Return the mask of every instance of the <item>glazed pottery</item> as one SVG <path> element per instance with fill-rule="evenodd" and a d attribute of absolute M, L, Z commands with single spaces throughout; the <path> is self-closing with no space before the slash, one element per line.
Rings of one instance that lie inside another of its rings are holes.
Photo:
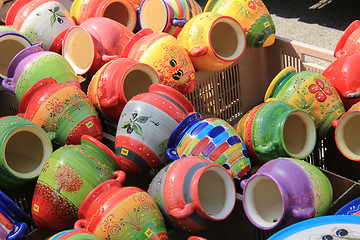
<path fill-rule="evenodd" d="M 124 107 L 118 122 L 115 143 L 115 152 L 121 163 L 121 169 L 127 172 L 137 172 L 146 171 L 159 166 L 167 162 L 166 154 L 168 137 L 177 126 L 189 113 L 195 111 L 189 100 L 183 94 L 168 86 L 160 84 L 152 84 L 149 88 L 148 92 L 139 94 L 130 99 Z"/>
<path fill-rule="evenodd" d="M 47 132 L 54 132 L 55 136 L 54 143 L 61 146 L 65 144 L 80 144 L 80 139 L 82 135 L 89 135 L 101 141 L 103 133 L 99 117 L 94 107 L 83 91 L 76 85 L 69 83 L 57 83 L 53 78 L 45 78 L 35 83 L 24 95 L 19 104 L 19 114 L 32 121 L 36 124 L 41 127 Z"/>
<path fill-rule="evenodd" d="M 112 239 L 117 240 L 126 239 L 131 240 L 144 239 L 168 239 L 166 227 L 163 218 L 159 209 L 155 202 L 148 193 L 141 189 L 133 186 L 123 187 L 122 185 L 125 180 L 125 175 L 124 172 L 122 178 L 108 180 L 100 184 L 93 190 L 89 193 L 80 206 L 78 215 L 79 219 L 75 224 L 74 229 L 84 229 L 93 233 L 103 239 Z"/>
<path fill-rule="evenodd" d="M 113 122 L 117 123 L 119 119 L 122 110 L 127 102 L 134 96 L 141 93 L 147 92 L 150 85 L 152 84 L 159 83 L 159 78 L 156 71 L 148 65 L 129 58 L 120 58 L 115 60 L 114 60 L 107 63 L 97 71 L 90 81 L 87 92 L 87 96 L 94 105 L 99 113 L 107 119 Z"/>
<path fill-rule="evenodd" d="M 25 93 L 33 84 L 42 79 L 50 77 L 55 79 L 59 83 L 70 82 L 79 82 L 79 79 L 70 65 L 60 54 L 49 51 L 44 51 L 41 46 L 36 44 L 22 50 L 17 54 L 15 56 L 10 63 L 7 72 L 7 77 L 2 82 L 2 87 L 8 91 L 15 94 L 17 99 L 20 100 Z"/>
<path fill-rule="evenodd" d="M 16 188 L 38 177 L 44 164 L 48 157 L 52 154 L 53 148 L 51 141 L 53 134 L 46 134 L 46 132 L 31 121 L 22 117 L 16 116 L 8 116 L 0 118 L 0 147 L 1 151 L 0 158 L 0 188 L 12 189 Z"/>
<path fill-rule="evenodd" d="M 256 106 L 245 114 L 236 125 L 236 129 L 244 143 L 250 155 L 250 159 L 254 161 L 258 164 L 262 164 L 275 158 L 284 156 L 299 159 L 303 159 L 310 155 L 315 147 L 316 139 L 316 129 L 313 121 L 311 117 L 305 110 L 296 108 L 285 102 L 276 101 L 263 103 Z"/>
<path fill-rule="evenodd" d="M 70 13 L 78 25 L 90 18 L 95 17 L 105 17 L 111 19 L 120 23 L 125 26 L 131 31 L 133 31 L 136 25 L 137 21 L 137 15 L 136 8 L 139 7 L 129 0 L 74 0 L 72 4 L 70 9 Z"/>
<path fill-rule="evenodd" d="M 85 240 L 83 239 L 90 240 L 101 240 L 100 238 L 90 232 L 84 230 L 78 229 L 73 229 L 69 230 L 65 230 L 55 234 L 46 240 Z"/>
<path fill-rule="evenodd" d="M 62 54 L 64 57 L 71 65 L 77 74 L 83 74 L 88 73 L 91 75 L 101 68 L 104 64 L 112 60 L 119 58 L 125 46 L 130 40 L 134 36 L 133 32 L 120 23 L 105 17 L 93 17 L 84 21 L 78 26 L 73 27 L 68 30 L 64 40 Z"/>
<path fill-rule="evenodd" d="M 307 219 L 321 216 L 326 214 L 330 207 L 332 202 L 332 187 L 330 182 L 326 176 L 316 167 L 302 160 L 287 158 L 278 158 L 270 161 L 261 166 L 255 174 L 241 183 L 244 190 L 243 201 L 243 205 L 246 215 L 253 225 L 263 230 L 279 229 L 285 226 Z"/>
<path fill-rule="evenodd" d="M 221 165 L 232 172 L 233 178 L 237 191 L 243 193 L 239 183 L 244 179 L 250 177 L 251 166 L 248 152 L 240 136 L 232 126 L 224 120 L 217 118 L 210 118 L 204 119 L 200 113 L 191 113 L 174 129 L 169 138 L 168 143 L 167 158 L 172 161 L 185 157 L 194 156 L 203 158 L 215 164 Z"/>
<path fill-rule="evenodd" d="M 202 71 L 212 71 L 224 69 L 240 58 L 245 51 L 246 43 L 245 35 L 241 26 L 238 21 L 231 17 L 212 12 L 205 12 L 194 17 L 187 22 L 180 33 L 177 37 L 180 41 L 181 44 L 187 51 L 195 68 Z"/>
<path fill-rule="evenodd" d="M 16 14 L 16 15 L 11 26 L 23 34 L 33 43 L 41 42 L 45 50 L 56 52 L 60 52 L 64 35 L 69 28 L 76 25 L 70 14 L 62 4 L 55 0 L 34 0 L 30 2 L 27 1 Z M 10 8 L 7 17 L 11 15 L 15 15 L 15 13 L 10 13 L 16 9 Z"/>
<path fill-rule="evenodd" d="M 32 219 L 15 203 L 5 194 L 0 190 L 0 239 L 13 240 L 21 240 L 26 238 L 24 237 L 28 234 L 29 230 L 28 224 L 29 225 L 33 224 Z"/>
<path fill-rule="evenodd" d="M 167 165 L 158 172 L 152 181 L 149 186 L 148 192 L 154 199 L 162 212 L 164 217 L 170 225 L 185 231 L 199 231 L 207 229 L 217 222 L 226 219 L 233 210 L 236 200 L 236 193 L 234 183 L 232 179 L 232 173 L 219 165 L 213 164 L 206 160 L 198 157 L 185 157 Z"/>
<path fill-rule="evenodd" d="M 13 25 L 15 18 L 18 13 L 24 6 L 32 1 L 33 0 L 18 0 L 14 1 L 8 10 L 7 14 L 6 12 L 5 25 L 9 26 Z"/>
<path fill-rule="evenodd" d="M 273 79 L 268 88 L 265 95 L 264 100 L 269 101 L 275 99 L 279 101 L 284 101 L 297 108 L 303 109 L 309 113 L 314 118 L 315 126 L 316 127 L 318 136 L 323 137 L 329 134 L 332 134 L 331 123 L 334 120 L 338 119 L 345 111 L 345 109 L 341 99 L 338 93 L 331 82 L 328 81 L 328 78 L 324 77 L 320 74 L 312 71 L 304 71 L 297 73 L 294 67 L 290 66 L 290 67 L 285 68 Z"/>
<path fill-rule="evenodd" d="M 115 154 L 106 146 L 102 143 L 94 138 L 84 135 L 81 140 L 81 144 L 77 145 L 66 145 L 55 150 L 47 160 L 40 174 L 36 184 L 32 201 L 31 208 L 32 216 L 36 226 L 43 230 L 59 231 L 71 228 L 77 219 L 78 210 L 82 202 L 91 190 L 101 183 L 114 177 L 121 177 L 121 174 L 116 170 L 119 168 L 115 162 L 116 158 Z"/>
<path fill-rule="evenodd" d="M 353 215 L 360 216 L 360 197 L 357 198 L 351 201 L 339 209 L 335 214 L 336 215 Z"/>
<path fill-rule="evenodd" d="M 191 236 L 186 240 L 206 240 L 206 239 L 201 237 L 195 236 Z"/>
<path fill-rule="evenodd" d="M 253 48 L 262 47 L 266 47 L 272 45 L 275 41 L 275 26 L 270 14 L 264 3 L 260 0 L 209 0 L 204 8 L 204 12 L 216 12 L 221 14 L 225 16 L 229 16 L 235 18 L 240 24 L 242 26 L 246 36 L 246 46 Z"/>
<path fill-rule="evenodd" d="M 360 47 L 360 22 L 359 20 L 355 20 L 348 26 L 340 37 L 339 41 L 338 41 L 334 52 L 334 56 L 337 58 L 342 58 L 340 57 L 350 55 L 358 51 Z"/>
<path fill-rule="evenodd" d="M 194 91 L 196 83 L 196 79 L 195 70 L 190 58 L 185 49 L 180 43 L 180 41 L 168 33 L 155 33 L 148 29 L 143 29 L 136 34 L 129 42 L 126 46 L 123 52 L 122 57 L 130 58 L 149 65 L 156 70 L 162 79 L 161 83 L 172 87 L 184 94 L 190 93 Z"/>

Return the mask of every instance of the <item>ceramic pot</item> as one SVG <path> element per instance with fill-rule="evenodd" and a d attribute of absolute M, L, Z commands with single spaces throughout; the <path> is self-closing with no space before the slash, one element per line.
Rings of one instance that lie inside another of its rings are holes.
<path fill-rule="evenodd" d="M 251 48 L 266 47 L 272 45 L 275 41 L 275 26 L 270 14 L 264 3 L 260 0 L 211 0 L 207 2 L 203 12 L 216 12 L 221 14 L 225 16 L 229 16 L 235 18 L 240 24 L 242 26 L 246 36 L 246 46 Z"/>
<path fill-rule="evenodd" d="M 233 178 L 237 191 L 243 193 L 239 183 L 244 179 L 250 177 L 250 172 L 251 168 L 249 156 L 245 145 L 236 130 L 228 123 L 224 120 L 217 118 L 210 118 L 204 119 L 200 113 L 192 113 L 187 116 L 174 130 L 171 134 L 168 141 L 167 158 L 172 161 L 185 157 L 194 156 L 203 158 L 215 164 L 221 165 L 232 172 Z"/>
<path fill-rule="evenodd" d="M 336 58 L 340 58 L 344 56 L 350 55 L 356 52 L 357 52 L 360 47 L 360 22 L 359 20 L 355 20 L 348 26 L 340 37 L 335 48 L 334 55 Z"/>
<path fill-rule="evenodd" d="M 1 151 L 0 158 L 0 188 L 12 189 L 16 188 L 38 177 L 44 164 L 48 157 L 52 154 L 53 148 L 51 141 L 53 134 L 46 134 L 46 132 L 31 121 L 22 117 L 16 116 L 8 116 L 0 118 L 0 147 Z"/>
<path fill-rule="evenodd" d="M 19 104 L 19 114 L 32 121 L 36 124 L 41 127 L 47 132 L 54 132 L 55 136 L 54 143 L 61 146 L 65 144 L 80 144 L 80 139 L 82 135 L 89 135 L 101 141 L 103 133 L 99 117 L 94 107 L 83 91 L 76 85 L 69 83 L 57 83 L 53 78 L 45 78 L 35 83 L 24 95 Z"/>
<path fill-rule="evenodd" d="M 358 197 L 354 199 L 347 203 L 338 210 L 334 215 L 351 215 L 360 216 L 360 197 Z"/>
<path fill-rule="evenodd" d="M 187 51 L 195 68 L 201 71 L 214 71 L 223 69 L 231 65 L 235 61 L 239 59 L 245 51 L 246 43 L 245 35 L 241 26 L 234 18 L 228 16 L 224 16 L 218 13 L 210 12 L 205 12 L 194 17 L 187 22 L 180 33 L 177 37 L 180 41 L 181 44 Z"/>
<path fill-rule="evenodd" d="M 78 229 L 73 229 L 69 230 L 65 230 L 55 234 L 46 240 L 85 240 L 83 239 L 90 240 L 101 240 L 100 238 L 90 232 L 84 230 Z"/>
<path fill-rule="evenodd" d="M 197 236 L 191 236 L 186 240 L 205 240 L 207 239 Z"/>
<path fill-rule="evenodd" d="M 148 92 L 136 95 L 128 101 L 123 110 L 119 119 L 117 127 L 115 143 L 115 152 L 121 163 L 121 169 L 127 172 L 137 172 L 146 171 L 159 166 L 167 162 L 166 153 L 168 139 L 171 133 L 176 127 L 189 113 L 194 111 L 193 106 L 187 98 L 179 92 L 168 86 L 160 84 L 152 84 L 149 88 Z"/>
<path fill-rule="evenodd" d="M 338 119 L 345 111 L 343 103 L 337 91 L 328 79 L 324 77 L 320 74 L 312 71 L 304 71 L 297 73 L 294 67 L 290 66 L 291 67 L 284 68 L 271 82 L 266 92 L 264 99 L 266 101 L 270 101 L 274 99 L 286 102 L 295 107 L 306 110 L 314 119 L 315 124 L 318 136 L 323 137 L 329 134 L 333 134 L 333 130 L 331 126 L 331 121 Z"/>
<path fill-rule="evenodd" d="M 142 29 L 149 28 L 155 32 L 165 32 L 176 37 L 182 29 L 183 25 L 188 21 L 195 16 L 202 12 L 200 5 L 194 0 L 178 0 L 174 1 L 166 0 L 144 0 L 141 4 L 139 10 L 139 24 Z M 156 17 L 152 14 L 156 13 Z"/>
<path fill-rule="evenodd" d="M 105 17 L 93 17 L 84 21 L 78 26 L 73 27 L 68 30 L 64 40 L 62 54 L 67 61 L 68 61 L 78 75 L 87 73 L 91 75 L 101 68 L 104 64 L 112 60 L 119 58 L 125 46 L 130 40 L 134 36 L 133 32 L 120 23 Z"/>
<path fill-rule="evenodd" d="M 117 123 L 120 117 L 120 115 L 126 103 L 134 96 L 141 93 L 147 92 L 150 85 L 152 84 L 159 83 L 159 77 L 156 71 L 147 64 L 141 63 L 129 58 L 121 58 L 114 60 L 107 63 L 97 71 L 90 81 L 87 92 L 87 96 L 94 105 L 99 113 L 107 119 L 113 122 Z"/>
<path fill-rule="evenodd" d="M 207 229 L 217 222 L 226 219 L 230 214 L 235 206 L 236 198 L 236 193 L 234 183 L 232 179 L 232 173 L 219 165 L 213 164 L 206 160 L 198 157 L 185 157 L 167 165 L 158 172 L 150 184 L 148 190 L 149 194 L 153 197 L 160 209 L 164 217 L 170 225 L 185 231 L 199 231 Z"/>
<path fill-rule="evenodd" d="M 84 229 L 93 233 L 103 239 L 112 239 L 116 240 L 125 239 L 133 240 L 140 239 L 168 239 L 166 228 L 163 218 L 159 209 L 155 202 L 148 193 L 141 189 L 136 187 L 123 187 L 122 185 L 125 180 L 125 175 L 123 171 L 122 178 L 114 179 L 106 181 L 100 184 L 93 190 L 89 193 L 80 206 L 78 215 L 79 219 L 75 224 L 74 229 Z"/>
<path fill-rule="evenodd" d="M 270 161 L 261 166 L 256 173 L 242 183 L 244 190 L 243 201 L 243 206 L 247 217 L 256 227 L 264 230 L 279 229 L 288 225 L 307 219 L 320 216 L 325 215 L 329 209 L 332 202 L 332 189 L 331 184 L 327 177 L 316 167 L 304 161 L 290 158 L 278 158 Z"/>
<path fill-rule="evenodd" d="M 47 160 L 40 174 L 35 187 L 31 208 L 33 219 L 37 227 L 43 230 L 61 231 L 71 228 L 77 219 L 78 210 L 82 202 L 91 190 L 101 183 L 114 177 L 120 177 L 121 174 L 116 170 L 119 168 L 115 161 L 117 157 L 109 148 L 99 141 L 92 137 L 85 135 L 81 139 L 81 144 L 77 145 L 66 145 L 55 150 Z"/>
<path fill-rule="evenodd" d="M 70 13 L 78 25 L 79 25 L 86 20 L 93 17 L 105 17 L 113 20 L 118 22 L 127 27 L 130 31 L 134 31 L 137 21 L 137 14 L 136 10 L 137 6 L 130 0 L 74 0 L 72 6 L 71 4 Z"/>
<path fill-rule="evenodd" d="M 33 0 L 17 0 L 13 2 L 8 10 L 7 14 L 6 12 L 5 25 L 9 26 L 12 26 L 14 22 L 15 18 L 18 13 L 24 6 L 32 1 Z"/>
<path fill-rule="evenodd" d="M 237 124 L 236 129 L 250 154 L 250 159 L 259 164 L 262 164 L 275 158 L 284 156 L 299 159 L 304 159 L 312 153 L 316 143 L 316 129 L 312 118 L 305 110 L 296 108 L 285 102 L 277 101 L 273 101 L 258 105 L 251 109 L 241 118 Z"/>
<path fill-rule="evenodd" d="M 11 13 L 11 11 L 18 10 L 11 26 L 26 36 L 32 43 L 41 42 L 44 49 L 58 53 L 61 49 L 64 36 L 67 30 L 71 27 L 76 25 L 70 14 L 62 4 L 55 0 L 35 0 L 30 2 L 26 1 L 24 5 L 19 9 L 10 8 L 7 17 L 15 14 Z"/>

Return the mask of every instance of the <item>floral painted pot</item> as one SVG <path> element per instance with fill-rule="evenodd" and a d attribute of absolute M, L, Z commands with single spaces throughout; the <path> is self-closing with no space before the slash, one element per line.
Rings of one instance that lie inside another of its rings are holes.
<path fill-rule="evenodd" d="M 69 83 L 57 83 L 53 78 L 45 78 L 35 83 L 24 95 L 20 101 L 18 110 L 20 115 L 32 121 L 46 131 L 55 133 L 54 143 L 61 146 L 65 144 L 80 144 L 81 135 L 89 135 L 101 141 L 103 133 L 99 117 L 94 107 L 83 91 L 76 85 Z"/>
<path fill-rule="evenodd" d="M 205 12 L 193 17 L 190 21 L 186 23 L 179 35 L 177 37 L 180 41 L 181 44 L 188 52 L 195 69 L 203 71 L 212 71 L 224 69 L 240 58 L 245 51 L 246 43 L 245 35 L 241 26 L 234 18 L 228 16 L 224 16 L 218 13 L 210 12 Z"/>
<path fill-rule="evenodd" d="M 126 103 L 134 96 L 141 93 L 147 92 L 150 85 L 152 84 L 159 83 L 159 77 L 156 71 L 147 64 L 141 63 L 129 58 L 121 58 L 114 60 L 107 63 L 97 71 L 90 81 L 87 92 L 87 96 L 94 105 L 99 113 L 107 119 L 113 122 L 117 123 L 120 117 L 120 115 Z"/>
<path fill-rule="evenodd" d="M 290 158 L 277 158 L 262 165 L 255 174 L 241 183 L 244 189 L 243 202 L 243 206 L 247 217 L 256 227 L 263 230 L 280 229 L 291 224 L 307 219 L 324 215 L 326 214 L 330 207 L 332 202 L 332 187 L 330 182 L 326 176 L 316 167 L 304 161 Z"/>
<path fill-rule="evenodd" d="M 137 95 L 130 99 L 124 107 L 118 122 L 115 141 L 115 152 L 121 163 L 121 169 L 127 172 L 140 172 L 149 170 L 168 162 L 166 155 L 167 145 L 168 139 L 171 133 L 176 127 L 189 113 L 195 111 L 189 100 L 183 94 L 168 86 L 160 84 L 152 84 L 149 88 L 148 92 Z"/>
<path fill-rule="evenodd" d="M 221 165 L 232 172 L 237 192 L 242 193 L 240 182 L 244 179 L 250 177 L 251 166 L 248 152 L 240 136 L 232 126 L 224 120 L 217 118 L 210 118 L 204 119 L 200 113 L 191 113 L 174 129 L 169 138 L 168 143 L 167 158 L 172 161 L 185 157 L 194 156 L 203 158 L 215 164 Z"/>
<path fill-rule="evenodd" d="M 141 189 L 136 187 L 123 187 L 122 185 L 125 180 L 125 175 L 123 171 L 122 178 L 108 180 L 100 184 L 89 193 L 80 206 L 78 215 L 79 219 L 75 224 L 74 229 L 84 229 L 93 233 L 103 239 L 112 239 L 116 240 L 125 239 L 133 240 L 142 239 L 168 239 L 166 228 L 163 218 L 159 209 L 155 202 L 148 193 Z"/>
<path fill-rule="evenodd" d="M 219 165 L 213 164 L 206 160 L 198 157 L 185 157 L 167 165 L 159 171 L 153 179 L 149 186 L 148 192 L 153 197 L 168 223 L 173 226 L 182 230 L 189 231 L 199 231 L 207 229 L 217 222 L 225 219 L 229 216 L 233 209 L 236 201 L 236 192 L 231 172 Z"/>
<path fill-rule="evenodd" d="M 49 240 L 85 240 L 83 239 L 90 240 L 101 240 L 100 238 L 90 232 L 84 230 L 78 229 L 73 229 L 69 230 L 65 230 L 55 234 L 49 238 L 46 239 Z"/>
<path fill-rule="evenodd" d="M 282 70 L 271 82 L 266 92 L 264 99 L 266 101 L 270 101 L 274 99 L 286 102 L 297 108 L 306 110 L 314 119 L 315 124 L 318 136 L 323 137 L 329 134 L 332 134 L 331 122 L 339 118 L 345 111 L 343 103 L 337 91 L 328 79 L 328 78 L 318 73 L 311 71 L 304 71 L 297 73 L 294 67 L 290 66 Z"/>
<path fill-rule="evenodd" d="M 148 64 L 156 70 L 162 80 L 160 83 L 174 88 L 184 94 L 190 93 L 194 91 L 196 83 L 196 79 L 195 70 L 190 58 L 185 49 L 180 43 L 180 41 L 168 33 L 155 33 L 148 29 L 143 29 L 134 36 L 125 47 L 122 56 L 133 59 L 140 62 Z"/>
<path fill-rule="evenodd" d="M 344 56 L 350 55 L 356 52 L 357 52 L 360 47 L 360 21 L 358 20 L 354 20 L 345 30 L 341 36 L 335 48 L 334 55 L 336 58 L 340 58 Z"/>
<path fill-rule="evenodd" d="M 8 116 L 0 118 L 0 147 L 1 151 L 0 158 L 0 187 L 6 189 L 14 189 L 37 178 L 48 157 L 53 153 L 53 147 L 51 141 L 53 134 L 48 134 L 33 122 L 20 116 Z"/>
<path fill-rule="evenodd" d="M 304 110 L 298 109 L 285 102 L 276 101 L 263 103 L 256 106 L 245 114 L 239 121 L 236 126 L 236 130 L 239 134 L 245 145 L 250 155 L 250 159 L 260 165 L 275 158 L 284 156 L 299 159 L 304 159 L 312 153 L 316 143 L 316 130 L 312 117 Z"/>
<path fill-rule="evenodd" d="M 266 47 L 272 45 L 275 41 L 275 26 L 270 14 L 264 3 L 260 0 L 211 0 L 207 2 L 203 12 L 216 12 L 221 14 L 225 16 L 229 16 L 235 18 L 239 22 L 243 29 L 245 33 L 246 37 L 246 46 L 251 48 Z"/>
<path fill-rule="evenodd" d="M 93 17 L 84 21 L 78 26 L 73 27 L 68 30 L 64 39 L 62 54 L 66 60 L 70 63 L 76 73 L 82 75 L 86 73 L 91 75 L 96 73 L 104 64 L 112 60 L 119 58 L 125 46 L 130 40 L 134 36 L 133 32 L 120 23 L 105 17 Z"/>
<path fill-rule="evenodd" d="M 33 219 L 37 227 L 43 230 L 59 231 L 71 228 L 77 219 L 78 210 L 82 202 L 91 190 L 101 183 L 114 177 L 122 178 L 122 174 L 116 170 L 119 168 L 115 161 L 117 156 L 106 146 L 102 143 L 94 138 L 84 135 L 81 140 L 81 144 L 77 145 L 66 145 L 55 150 L 47 160 L 40 174 L 35 187 L 31 208 Z"/>

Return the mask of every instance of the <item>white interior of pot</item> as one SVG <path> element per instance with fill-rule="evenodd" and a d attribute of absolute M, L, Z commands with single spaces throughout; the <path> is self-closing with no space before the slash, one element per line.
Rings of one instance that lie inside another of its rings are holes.
<path fill-rule="evenodd" d="M 339 149 L 347 158 L 354 160 L 360 160 L 360 123 L 359 125 L 360 119 L 360 112 L 355 111 L 353 112 L 349 112 L 343 115 L 343 116 L 340 120 L 336 130 L 336 142 Z"/>
<path fill-rule="evenodd" d="M 129 11 L 129 9 L 134 8 L 131 5 L 128 1 L 120 1 L 118 2 L 114 2 L 109 4 L 105 9 L 102 17 L 106 17 L 118 22 L 130 28 L 135 26 L 135 24 L 131 23 L 130 19 L 135 19 L 136 22 L 135 10 L 132 12 Z M 128 26 L 131 25 L 133 26 Z"/>
<path fill-rule="evenodd" d="M 254 178 L 250 179 L 246 186 L 244 197 L 244 203 L 246 212 L 250 220 L 263 228 L 269 229 L 273 227 L 278 223 L 281 218 L 283 214 L 283 203 L 282 196 L 278 187 L 274 181 L 267 177 L 263 176 L 255 176 Z"/>
<path fill-rule="evenodd" d="M 140 10 L 139 21 L 142 29 L 146 28 L 150 28 L 151 29 L 155 32 L 161 32 L 165 27 L 167 23 L 167 10 L 165 4 L 162 0 L 144 0 L 142 3 Z"/>
<path fill-rule="evenodd" d="M 316 141 L 316 131 L 314 123 L 310 116 L 305 112 L 294 112 L 290 114 L 286 120 L 283 130 L 283 136 L 285 147 L 289 154 L 293 157 L 301 159 L 306 157 L 313 151 Z"/>

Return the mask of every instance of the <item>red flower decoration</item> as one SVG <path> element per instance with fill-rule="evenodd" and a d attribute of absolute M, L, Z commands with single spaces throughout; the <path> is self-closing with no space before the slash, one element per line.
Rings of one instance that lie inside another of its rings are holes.
<path fill-rule="evenodd" d="M 325 101 L 327 97 L 326 95 L 332 95 L 332 91 L 329 87 L 325 87 L 325 85 L 322 80 L 318 79 L 316 79 L 316 84 L 311 84 L 308 89 L 309 89 L 309 92 L 314 93 L 316 93 L 315 97 L 319 102 L 323 102 Z"/>
<path fill-rule="evenodd" d="M 253 1 L 249 1 L 251 2 L 248 2 L 249 9 L 250 8 L 253 10 L 257 9 L 256 8 L 256 6 L 254 2 Z"/>
<path fill-rule="evenodd" d="M 260 2 L 262 1 L 256 0 L 253 1 L 260 7 L 263 7 L 263 4 Z"/>

